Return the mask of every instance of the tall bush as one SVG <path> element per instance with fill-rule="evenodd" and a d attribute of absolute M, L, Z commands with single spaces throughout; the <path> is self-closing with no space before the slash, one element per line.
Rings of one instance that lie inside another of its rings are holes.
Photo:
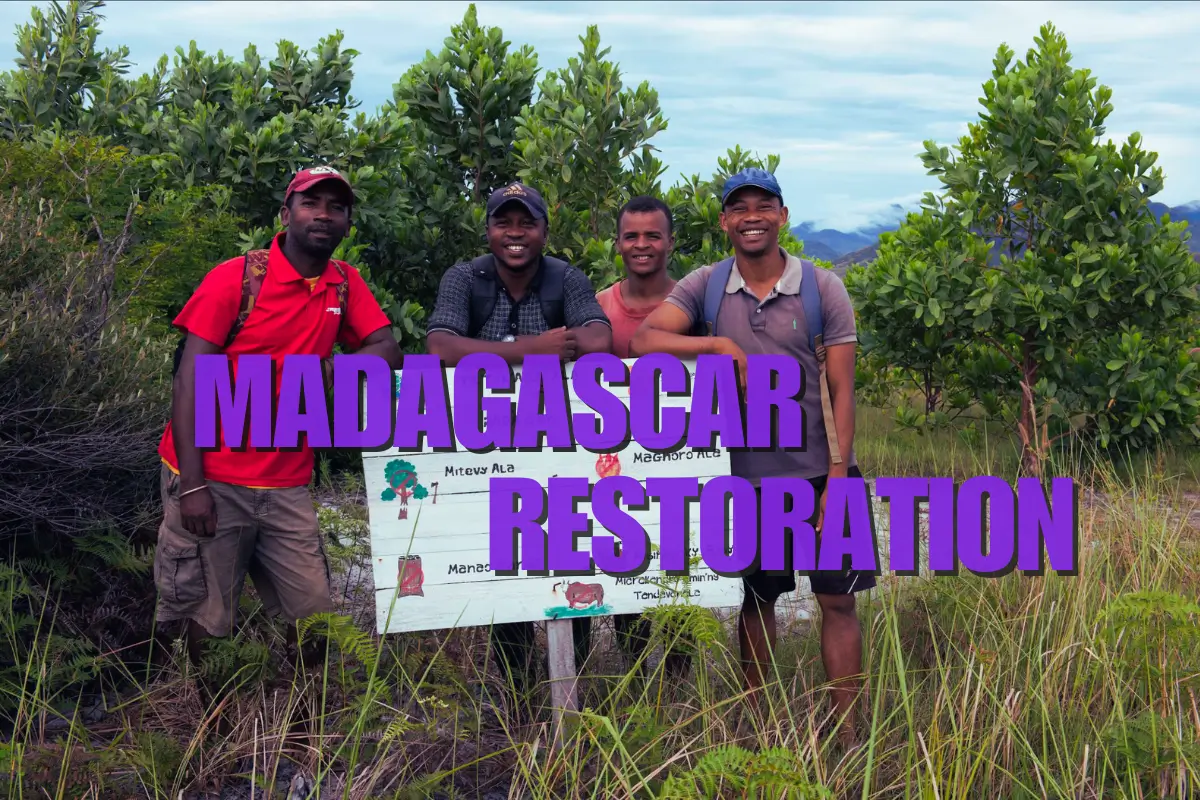
<path fill-rule="evenodd" d="M 169 343 L 128 316 L 128 297 L 115 288 L 137 237 L 133 216 L 106 237 L 66 220 L 71 203 L 62 196 L 9 187 L 0 198 L 0 464 L 0 542 L 6 563 L 20 565 L 24 578 L 4 582 L 15 619 L 26 621 L 20 630 L 9 631 L 0 645 L 0 681 L 8 685 L 4 697 L 15 697 L 13 683 L 21 681 L 33 637 L 53 623 L 57 633 L 47 646 L 63 651 L 47 660 L 66 671 L 45 678 L 56 691 L 92 676 L 70 657 L 85 651 L 117 651 L 148 640 L 154 596 L 148 557 L 157 515 L 158 441 L 168 414 Z"/>
<path fill-rule="evenodd" d="M 903 231 L 886 241 L 879 260 L 849 281 L 874 348 L 885 348 L 898 365 L 919 371 L 936 358 L 944 371 L 968 357 L 977 342 L 985 343 L 1009 363 L 1017 380 L 1002 377 L 993 385 L 1013 407 L 1026 471 L 1036 475 L 1053 441 L 1075 434 L 1091 436 L 1101 445 L 1147 446 L 1166 437 L 1200 437 L 1200 369 L 1187 358 L 1187 344 L 1196 342 L 1200 267 L 1187 250 L 1184 224 L 1155 217 L 1149 201 L 1164 188 L 1164 175 L 1136 132 L 1123 144 L 1102 140 L 1113 94 L 1086 70 L 1073 68 L 1065 37 L 1046 24 L 1022 63 L 1006 45 L 998 48 L 992 78 L 982 86 L 984 111 L 952 152 L 927 141 L 922 161 L 943 185 L 941 196 L 926 195 L 922 217 L 910 218 Z"/>

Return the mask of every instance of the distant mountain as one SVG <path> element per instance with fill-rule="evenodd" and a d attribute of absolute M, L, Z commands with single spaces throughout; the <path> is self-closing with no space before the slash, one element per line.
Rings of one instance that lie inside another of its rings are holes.
<path fill-rule="evenodd" d="M 830 228 L 818 229 L 814 222 L 803 222 L 792 229 L 793 234 L 804 243 L 805 252 L 811 256 L 836 263 L 838 259 L 850 253 L 873 247 L 878 241 L 880 233 L 897 229 L 906 216 L 909 210 L 897 204 L 893 204 L 883 213 L 866 225 L 848 232 Z"/>
<path fill-rule="evenodd" d="M 1189 231 L 1192 235 L 1191 248 L 1195 253 L 1200 247 L 1200 200 L 1194 202 L 1174 207 L 1170 207 L 1164 204 L 1155 202 L 1150 203 L 1150 207 L 1155 216 L 1160 216 L 1164 213 L 1169 213 L 1173 221 L 1186 220 L 1189 224 Z"/>
<path fill-rule="evenodd" d="M 877 246 L 874 244 L 867 246 L 843 255 L 834 260 L 834 271 L 844 276 L 846 270 L 851 266 L 856 264 L 865 263 L 874 260 L 877 254 Z"/>
<path fill-rule="evenodd" d="M 884 232 L 896 230 L 909 211 L 898 205 L 893 205 L 889 209 L 885 219 L 878 219 L 865 226 L 846 232 L 830 228 L 818 228 L 814 222 L 803 222 L 792 229 L 793 234 L 804 243 L 804 252 L 813 257 L 833 263 L 837 272 L 843 274 L 850 265 L 867 262 L 875 258 L 879 235 Z M 1200 259 L 1200 201 L 1173 207 L 1152 201 L 1150 208 L 1157 217 L 1167 212 L 1173 220 L 1187 220 L 1192 238 L 1189 243 L 1191 251 Z"/>
<path fill-rule="evenodd" d="M 833 262 L 839 258 L 838 252 L 830 246 L 820 241 L 805 240 L 804 245 L 804 251 L 807 256 L 826 261 Z"/>

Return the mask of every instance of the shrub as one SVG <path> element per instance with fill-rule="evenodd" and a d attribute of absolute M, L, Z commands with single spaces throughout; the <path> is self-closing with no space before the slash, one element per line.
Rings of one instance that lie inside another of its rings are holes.
<path fill-rule="evenodd" d="M 14 669 L 20 681 L 38 619 L 54 617 L 55 630 L 74 639 L 61 642 L 64 653 L 93 648 L 114 649 L 145 641 L 152 621 L 153 583 L 149 577 L 149 546 L 157 497 L 157 446 L 169 409 L 170 342 L 147 334 L 147 324 L 126 319 L 126 299 L 113 291 L 135 229 L 131 220 L 112 240 L 74 230 L 64 217 L 63 205 L 27 187 L 13 188 L 0 198 L 0 463 L 0 539 L 7 558 L 19 565 L 31 582 L 9 582 L 8 600 L 31 625 L 17 636 L 11 630 L 0 646 L 0 673 Z M 65 690 L 71 680 L 53 687 Z"/>

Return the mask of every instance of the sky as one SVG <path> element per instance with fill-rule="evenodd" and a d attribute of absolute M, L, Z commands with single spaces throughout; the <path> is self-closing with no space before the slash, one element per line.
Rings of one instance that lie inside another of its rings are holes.
<path fill-rule="evenodd" d="M 1043 23 L 1051 22 L 1066 35 L 1075 66 L 1088 69 L 1113 91 L 1114 110 L 1105 134 L 1118 143 L 1137 130 L 1166 173 L 1166 186 L 1156 199 L 1174 206 L 1200 201 L 1200 3 L 1160 2 L 823 3 L 479 2 L 480 24 L 500 27 L 514 48 L 527 43 L 536 49 L 542 73 L 567 65 L 588 25 L 596 24 L 628 87 L 647 81 L 656 89 L 668 127 L 652 140 L 666 166 L 665 186 L 695 173 L 707 179 L 728 149 L 738 145 L 763 157 L 772 152 L 782 157 L 778 174 L 792 219 L 847 230 L 893 218 L 896 206 L 914 209 L 923 193 L 939 189 L 917 158 L 926 139 L 952 147 L 983 108 L 978 103 L 998 46 L 1006 43 L 1022 61 Z M 194 39 L 200 49 L 240 56 L 248 42 L 254 42 L 266 61 L 282 38 L 310 50 L 321 37 L 342 29 L 345 47 L 358 50 L 352 94 L 368 111 L 391 98 L 393 83 L 429 50 L 436 52 L 469 6 L 466 2 L 254 2 L 114 0 L 105 7 L 101 47 L 129 46 L 135 72 L 150 71 L 159 57 Z M 34 3 L 11 0 L 0 5 L 0 25 L 13 36 Z"/>

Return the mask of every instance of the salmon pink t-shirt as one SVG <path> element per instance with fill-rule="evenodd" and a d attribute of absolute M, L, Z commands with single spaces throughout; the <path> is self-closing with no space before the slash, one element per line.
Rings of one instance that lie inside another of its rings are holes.
<path fill-rule="evenodd" d="M 597 300 L 611 323 L 613 342 L 613 353 L 623 359 L 632 357 L 630 353 L 630 342 L 637 329 L 657 306 L 649 306 L 643 309 L 631 310 L 624 302 L 620 289 L 622 281 L 603 290 L 596 295 Z"/>

